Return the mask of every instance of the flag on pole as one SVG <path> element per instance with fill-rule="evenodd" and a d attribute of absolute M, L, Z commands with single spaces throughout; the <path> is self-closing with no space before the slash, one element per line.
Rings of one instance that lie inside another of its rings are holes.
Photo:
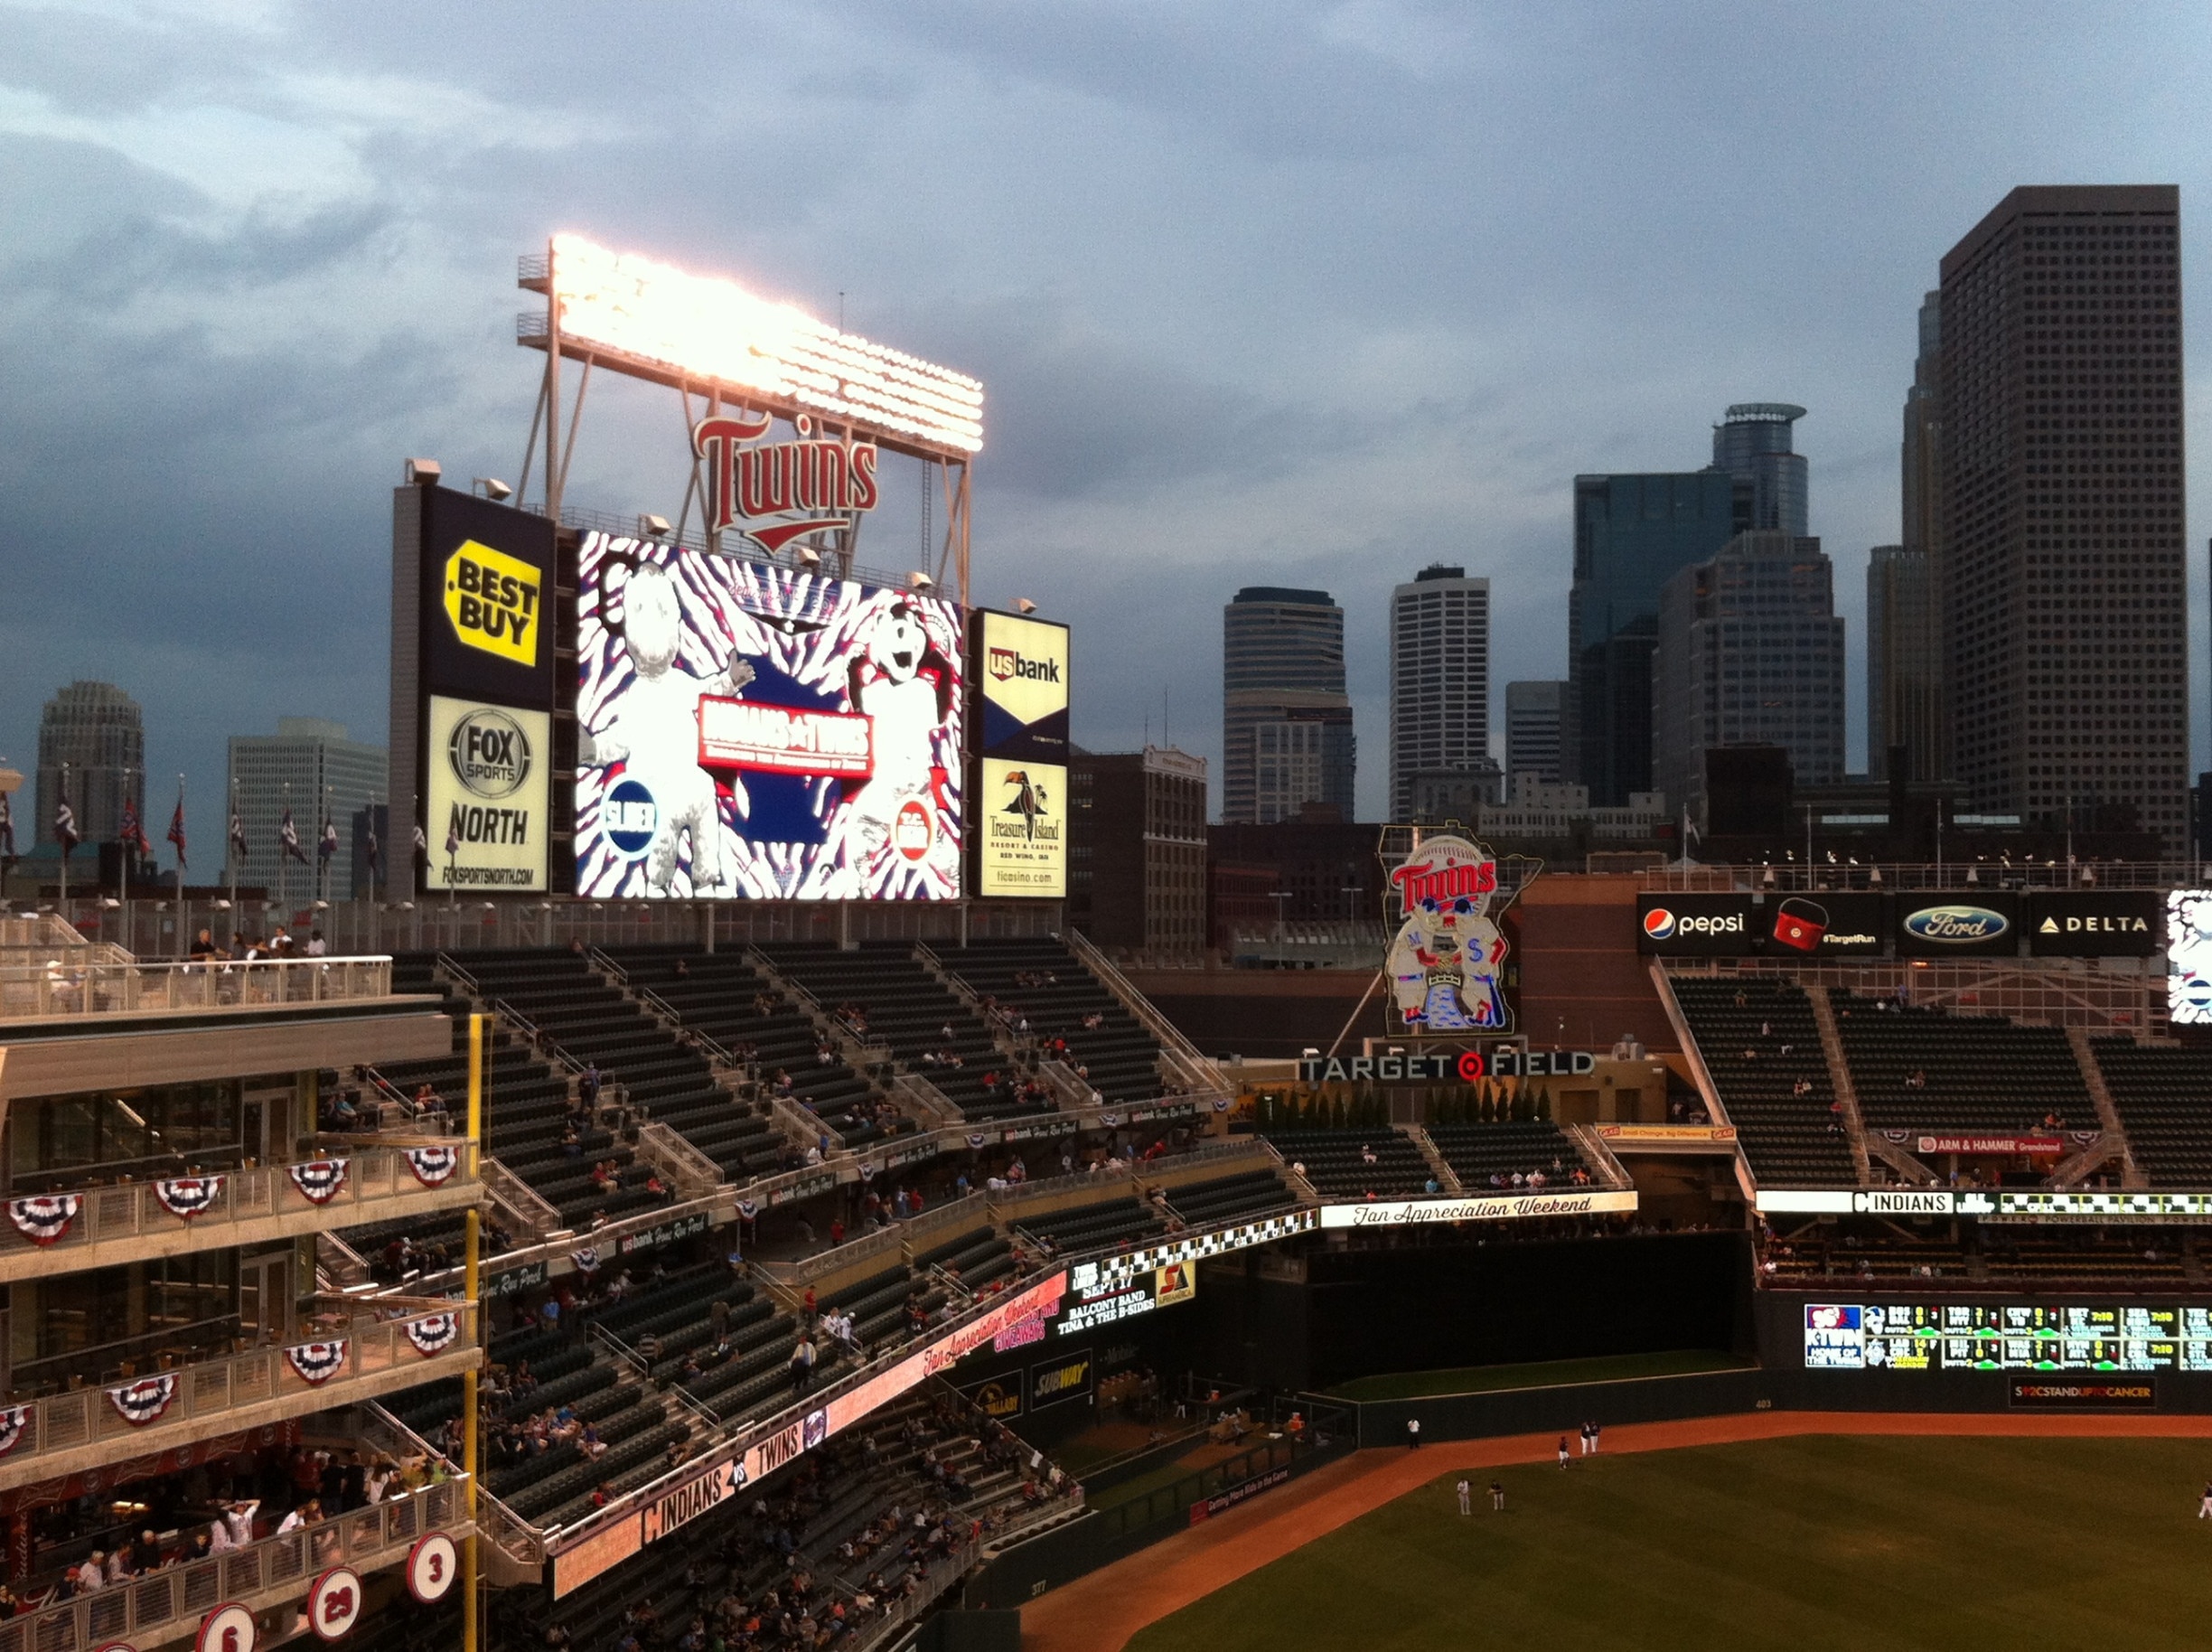
<path fill-rule="evenodd" d="M 322 825 L 317 852 L 321 861 L 326 865 L 339 849 L 339 838 L 333 822 L 327 812 Z"/>
<path fill-rule="evenodd" d="M 66 764 L 61 768 L 59 793 L 54 821 L 54 837 L 65 859 L 81 840 L 68 793 L 68 767 Z"/>
<path fill-rule="evenodd" d="M 292 811 L 287 806 L 282 813 L 279 829 L 280 858 L 288 858 L 305 863 L 308 859 L 300 842 Z"/>
<path fill-rule="evenodd" d="M 413 851 L 418 861 L 424 864 L 427 863 L 429 850 L 426 834 L 420 823 L 417 821 L 413 830 Z"/>
<path fill-rule="evenodd" d="M 178 867 L 181 871 L 186 868 L 186 840 L 183 807 L 183 791 L 181 780 L 178 798 L 165 839 L 173 845 L 176 851 Z"/>
<path fill-rule="evenodd" d="M 449 830 L 445 843 L 445 851 L 450 859 L 456 855 L 463 842 L 459 830 L 459 819 L 457 811 L 449 820 Z"/>
<path fill-rule="evenodd" d="M 231 854 L 234 861 L 242 862 L 249 858 L 248 845 L 241 814 L 234 811 L 230 817 L 229 831 Z"/>
<path fill-rule="evenodd" d="M 368 869 L 372 879 L 380 868 L 380 844 L 374 825 L 374 811 L 372 806 L 370 812 L 366 842 L 366 858 Z"/>
<path fill-rule="evenodd" d="M 123 801 L 117 837 L 124 847 L 136 850 L 142 859 L 152 856 L 151 844 L 144 831 L 140 817 L 134 803 L 127 796 Z"/>
<path fill-rule="evenodd" d="M 19 858 L 17 851 L 12 818 L 12 805 L 9 794 L 0 792 L 0 863 L 12 868 Z"/>

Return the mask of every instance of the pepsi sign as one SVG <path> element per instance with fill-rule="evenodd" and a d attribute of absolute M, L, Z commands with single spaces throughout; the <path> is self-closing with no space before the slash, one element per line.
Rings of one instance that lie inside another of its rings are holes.
<path fill-rule="evenodd" d="M 1757 934 L 1757 904 L 1751 896 L 1729 894 L 1645 894 L 1638 896 L 1639 952 L 1648 955 L 1737 956 L 1752 953 Z"/>

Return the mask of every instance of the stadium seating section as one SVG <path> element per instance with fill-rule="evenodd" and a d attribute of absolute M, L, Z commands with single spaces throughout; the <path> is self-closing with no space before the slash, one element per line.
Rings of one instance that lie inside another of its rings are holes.
<path fill-rule="evenodd" d="M 2012 1133 L 2034 1129 L 2053 1113 L 2064 1128 L 2094 1128 L 2098 1117 L 2065 1033 L 2057 1028 L 2018 1025 L 2001 1018 L 1917 1008 L 1880 1008 L 1878 1001 L 1833 988 L 1830 999 L 1865 1125 L 1870 1131 L 1945 1130 Z"/>
<path fill-rule="evenodd" d="M 2153 1187 L 2202 1188 L 2212 1186 L 2212 1051 L 2139 1046 L 2127 1037 L 2093 1039 L 2093 1050 L 2135 1160 Z"/>
<path fill-rule="evenodd" d="M 1123 1103 L 1150 1100 L 1160 1093 L 1158 1043 L 1115 997 L 1058 940 L 973 940 L 965 947 L 942 947 L 938 955 L 947 969 L 977 993 L 992 1000 L 1028 1023 L 1034 1038 L 1064 1037 L 1068 1045 L 1070 1065 L 1083 1067 L 1085 1079 L 1105 1100 Z M 1083 1024 L 1094 1017 L 1100 1024 L 1093 1028 Z"/>
<path fill-rule="evenodd" d="M 1170 1206 L 1188 1227 L 1204 1227 L 1248 1221 L 1294 1206 L 1295 1196 L 1272 1169 L 1246 1171 L 1182 1185 L 1169 1189 L 1167 1195 Z"/>
<path fill-rule="evenodd" d="M 1589 1170 L 1573 1141 L 1548 1119 L 1429 1126 L 1428 1133 L 1467 1194 L 1481 1194 L 1513 1185 L 1513 1177 L 1541 1171 L 1550 1185 L 1563 1187 L 1577 1169 Z"/>
<path fill-rule="evenodd" d="M 1021 1232 L 1049 1244 L 1056 1252 L 1063 1254 L 1132 1243 L 1164 1232 L 1167 1226 L 1162 1216 L 1131 1195 L 1039 1214 L 1017 1216 L 1014 1225 Z"/>
<path fill-rule="evenodd" d="M 1796 983 L 1748 975 L 1736 981 L 1676 977 L 1672 987 L 1754 1175 L 1767 1186 L 1851 1186 L 1857 1179 L 1856 1163 L 1839 1118 L 1832 1110 L 1836 1099 L 1812 1007 Z"/>
<path fill-rule="evenodd" d="M 1435 1174 L 1419 1148 L 1408 1138 L 1385 1125 L 1365 1130 L 1295 1130 L 1270 1137 L 1285 1160 L 1303 1165 L 1307 1180 L 1326 1198 L 1360 1198 L 1371 1193 L 1378 1197 L 1421 1195 Z"/>

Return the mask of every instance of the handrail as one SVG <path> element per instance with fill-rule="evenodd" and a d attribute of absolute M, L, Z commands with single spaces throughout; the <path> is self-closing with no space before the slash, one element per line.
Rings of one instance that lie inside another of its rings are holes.
<path fill-rule="evenodd" d="M 1172 1065 L 1185 1070 L 1185 1080 L 1210 1093 L 1227 1094 L 1227 1088 L 1216 1070 L 1185 1034 L 1158 1010 L 1104 954 L 1081 933 L 1070 927 L 1059 938 L 1071 953 L 1145 1028 L 1159 1046 L 1162 1055 L 1175 1056 Z"/>
<path fill-rule="evenodd" d="M 482 1160 L 483 1187 L 495 1206 L 503 1207 L 516 1221 L 519 1230 L 539 1236 L 565 1226 L 565 1221 L 558 1209 L 493 1157 L 488 1156 Z"/>
<path fill-rule="evenodd" d="M 77 1389 L 25 1402 L 23 1434 L 5 1458 L 6 1470 L 33 1464 L 42 1457 L 90 1446 L 159 1441 L 177 1423 L 226 1413 L 242 1406 L 288 1398 L 323 1395 L 325 1404 L 342 1403 L 333 1384 L 402 1368 L 413 1372 L 443 1354 L 476 1354 L 476 1309 L 468 1303 L 441 1303 L 435 1311 L 387 1319 L 358 1314 L 319 1336 L 304 1338 L 292 1347 L 343 1348 L 336 1367 L 310 1380 L 283 1348 L 272 1346 L 99 1386 Z M 408 1325 L 425 1326 L 424 1337 L 441 1338 L 426 1352 L 406 1333 Z M 133 1422 L 120 1396 L 127 1396 L 134 1411 L 160 1406 L 145 1422 Z M 449 1315 L 457 1320 L 449 1336 L 442 1321 Z M 382 1299 L 353 1299 L 367 1304 Z"/>
<path fill-rule="evenodd" d="M 192 1622 L 228 1601 L 250 1602 L 271 1591 L 303 1591 L 321 1572 L 342 1563 L 364 1574 L 394 1564 L 407 1547 L 432 1530 L 460 1537 L 467 1534 L 465 1475 L 204 1559 L 186 1562 L 0 1622 L 0 1652 L 40 1652 L 40 1648 L 97 1647 L 127 1638 L 143 1647 L 188 1632 Z"/>
<path fill-rule="evenodd" d="M 641 1149 L 651 1147 L 654 1152 L 646 1156 L 661 1163 L 675 1181 L 680 1191 L 695 1197 L 701 1191 L 722 1184 L 721 1168 L 680 1133 L 666 1124 L 650 1122 L 638 1126 L 638 1143 Z"/>
<path fill-rule="evenodd" d="M 125 954 L 124 961 L 93 960 L 66 963 L 56 958 L 35 962 L 0 958 L 0 1021 L 68 1020 L 391 998 L 391 960 L 388 955 L 293 957 L 250 960 L 138 961 Z"/>
<path fill-rule="evenodd" d="M 187 1222 L 163 1201 L 185 1197 L 181 1183 L 193 1183 L 190 1197 L 206 1200 L 190 1214 L 191 1232 L 202 1234 L 217 1225 L 322 1211 L 333 1218 L 318 1225 L 353 1227 L 379 1218 L 361 1207 L 383 1200 L 475 1183 L 478 1144 L 466 1139 L 443 1139 L 428 1145 L 458 1156 L 449 1171 L 435 1183 L 426 1179 L 426 1169 L 399 1147 L 343 1140 L 333 1150 L 293 1164 L 204 1171 L 179 1167 L 174 1177 L 45 1192 L 18 1186 L 18 1200 L 75 1201 L 71 1209 L 60 1203 L 49 1207 L 48 1221 L 67 1220 L 61 1234 L 42 1244 L 12 1222 L 0 1225 L 0 1265 L 19 1255 L 61 1256 L 103 1242 L 145 1235 L 181 1236 Z"/>
<path fill-rule="evenodd" d="M 479 980 L 474 974 L 458 962 L 450 953 L 441 949 L 434 954 L 434 971 L 443 971 L 448 975 L 471 996 L 482 996 L 482 988 Z"/>

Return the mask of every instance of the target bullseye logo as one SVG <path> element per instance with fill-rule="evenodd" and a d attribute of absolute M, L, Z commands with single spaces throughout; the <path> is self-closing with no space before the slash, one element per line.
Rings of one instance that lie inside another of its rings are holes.
<path fill-rule="evenodd" d="M 350 1568 L 337 1566 L 328 1569 L 316 1578 L 307 1596 L 307 1616 L 310 1626 L 318 1638 L 327 1641 L 338 1640 L 350 1632 L 358 1620 L 362 1604 L 361 1577 Z"/>

